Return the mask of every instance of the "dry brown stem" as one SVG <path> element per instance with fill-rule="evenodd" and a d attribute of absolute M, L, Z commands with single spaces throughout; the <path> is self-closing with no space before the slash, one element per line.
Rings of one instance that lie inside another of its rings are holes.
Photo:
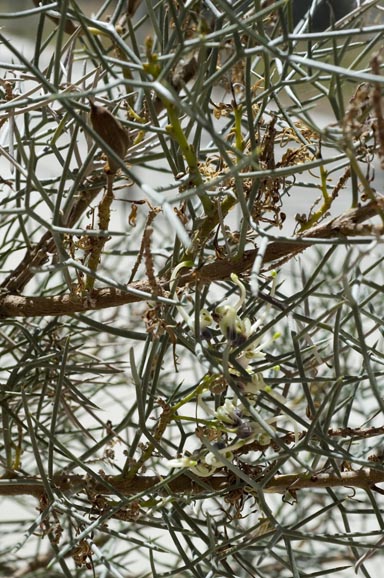
<path fill-rule="evenodd" d="M 92 299 L 82 298 L 69 294 L 46 297 L 25 296 L 6 293 L 0 297 L 0 314 L 3 318 L 20 316 L 25 317 L 69 315 L 76 313 L 107 308 L 150 299 L 154 295 L 149 282 L 137 282 L 127 287 L 127 292 L 114 288 L 93 289 Z M 379 197 L 363 206 L 349 210 L 325 224 L 318 225 L 308 230 L 291 242 L 287 241 L 273 241 L 267 247 L 263 261 L 264 265 L 282 259 L 290 259 L 312 245 L 311 239 L 334 239 L 343 238 L 347 242 L 349 237 L 360 235 L 368 230 L 377 236 L 383 233 L 383 226 L 366 225 L 363 229 L 360 224 L 373 217 L 384 209 L 384 197 Z M 232 273 L 241 274 L 250 270 L 258 253 L 256 248 L 245 252 L 240 260 L 231 260 L 219 259 L 179 278 L 178 283 L 179 287 L 192 283 L 208 283 L 229 278 Z M 16 269 L 13 275 L 9 276 L 2 286 L 9 291 L 18 291 L 33 277 L 33 267 L 38 267 L 47 260 L 48 248 L 54 243 L 50 233 L 46 233 L 42 240 L 32 252 L 26 255 L 22 262 Z M 129 293 L 129 288 L 146 292 L 149 297 L 142 297 Z M 167 291 L 168 280 L 159 280 L 157 285 Z"/>
<path fill-rule="evenodd" d="M 1 284 L 0 287 L 12 293 L 17 293 L 22 291 L 28 283 L 34 276 L 37 269 L 48 262 L 51 254 L 55 253 L 56 247 L 54 239 L 50 231 L 46 231 L 38 243 L 28 250 L 20 263 L 5 279 Z M 84 187 L 79 192 L 79 199 L 74 205 L 64 226 L 69 228 L 73 227 L 92 202 L 97 196 L 106 184 L 106 174 L 100 179 L 88 181 Z"/>
<path fill-rule="evenodd" d="M 254 481 L 261 490 L 270 493 L 276 493 L 295 492 L 299 490 L 338 487 L 345 487 L 380 490 L 376 485 L 384 482 L 384 471 L 371 468 L 363 468 L 356 471 L 345 471 L 338 473 L 297 473 L 282 475 L 276 475 L 265 483 L 261 474 Z M 123 479 L 119 476 L 107 476 L 105 485 L 100 482 L 92 483 L 91 491 L 96 494 L 111 495 L 115 493 L 125 496 L 133 495 L 153 490 L 160 491 L 155 487 L 162 483 L 162 478 L 158 476 L 142 476 L 138 475 L 130 479 Z M 233 476 L 217 475 L 201 479 L 184 474 L 166 484 L 168 489 L 172 494 L 199 494 L 229 490 L 233 481 Z M 24 479 L 0 480 L 0 495 L 12 496 L 23 495 L 31 495 L 38 498 L 45 493 L 44 484 L 39 479 L 28 478 Z M 86 478 L 78 475 L 71 475 L 55 479 L 53 486 L 58 490 L 71 493 L 86 492 L 90 489 L 89 482 Z"/>
<path fill-rule="evenodd" d="M 350 487 L 383 491 L 375 485 L 384 482 L 384 470 L 369 468 L 362 468 L 356 471 L 344 471 L 330 474 L 321 472 L 317 473 L 300 472 L 292 474 L 277 475 L 266 481 L 263 475 L 258 473 L 255 481 L 263 491 L 271 493 L 283 493 L 289 491 L 293 492 L 310 488 L 339 487 Z M 92 482 L 85 476 L 75 474 L 69 475 L 59 473 L 54 476 L 52 485 L 55 489 L 73 494 L 92 491 L 93 494 L 110 495 L 115 493 L 128 496 L 143 492 L 150 491 L 162 482 L 162 478 L 158 476 L 129 475 L 124 478 L 120 476 L 107 476 L 105 485 L 101 482 Z M 201 479 L 181 473 L 177 478 L 167 483 L 168 490 L 175 494 L 200 494 L 206 492 L 214 492 L 228 490 L 233 482 L 233 473 L 229 477 L 225 475 L 215 475 Z M 39 498 L 45 493 L 43 482 L 36 478 L 13 478 L 0 480 L 0 495 L 10 496 L 29 495 Z M 367 428 L 344 428 L 328 430 L 328 435 L 334 437 L 346 437 L 350 439 L 372 437 L 383 434 L 384 426 Z M 293 443 L 295 439 L 295 433 L 291 432 L 280 439 L 286 443 Z M 255 447 L 256 443 L 249 443 L 249 450 L 265 450 L 265 446 Z M 244 453 L 243 448 L 237 453 Z M 271 445 L 275 444 L 272 439 Z"/>

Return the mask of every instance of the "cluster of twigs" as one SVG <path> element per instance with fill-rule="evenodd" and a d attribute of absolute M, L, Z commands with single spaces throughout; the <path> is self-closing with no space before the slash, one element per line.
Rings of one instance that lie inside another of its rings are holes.
<path fill-rule="evenodd" d="M 0 567 L 3 576 L 210 576 L 342 576 L 353 568 L 366 576 L 375 575 L 374 556 L 384 525 L 380 504 L 384 474 L 382 462 L 383 408 L 383 274 L 381 248 L 384 218 L 381 171 L 384 163 L 383 57 L 380 1 L 370 0 L 325 32 L 311 33 L 303 22 L 294 29 L 290 2 L 285 0 L 160 2 L 108 1 L 96 3 L 66 1 L 37 2 L 18 12 L 2 13 L 0 78 L 1 184 L 1 402 L 2 422 L 0 495 L 4 497 Z M 31 24 L 32 41 L 12 38 L 6 23 Z"/>

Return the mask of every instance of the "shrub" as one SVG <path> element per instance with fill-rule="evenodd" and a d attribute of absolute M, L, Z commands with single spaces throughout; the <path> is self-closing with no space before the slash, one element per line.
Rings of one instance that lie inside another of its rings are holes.
<path fill-rule="evenodd" d="M 384 161 L 383 88 L 380 11 L 376 1 L 368 2 L 323 32 L 308 32 L 308 17 L 294 26 L 290 1 L 216 1 L 100 2 L 92 15 L 88 3 L 62 0 L 3 14 L 0 118 L 2 139 L 1 258 L 1 400 L 2 424 L 0 493 L 3 497 L 1 565 L 3 575 L 22 576 L 207 576 L 351 576 L 351 567 L 368 577 L 384 526 L 381 511 L 383 409 L 383 290 L 382 243 L 384 204 L 380 191 Z M 34 46 L 11 36 L 8 25 L 17 22 L 30 29 Z"/>

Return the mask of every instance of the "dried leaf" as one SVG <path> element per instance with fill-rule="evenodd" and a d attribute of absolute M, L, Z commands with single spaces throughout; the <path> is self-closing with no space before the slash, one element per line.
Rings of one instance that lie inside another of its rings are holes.
<path fill-rule="evenodd" d="M 137 216 L 138 207 L 136 203 L 132 204 L 131 211 L 129 216 L 128 221 L 131 226 L 136 226 Z"/>

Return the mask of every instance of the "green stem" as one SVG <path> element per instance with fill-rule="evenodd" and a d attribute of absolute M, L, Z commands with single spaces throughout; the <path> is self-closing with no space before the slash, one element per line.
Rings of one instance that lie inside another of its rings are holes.
<path fill-rule="evenodd" d="M 197 157 L 196 156 L 193 145 L 189 143 L 185 134 L 182 128 L 178 113 L 174 105 L 164 98 L 162 98 L 165 107 L 169 118 L 169 123 L 166 128 L 167 132 L 178 144 L 182 154 L 188 166 L 191 179 L 191 184 L 197 187 L 203 184 L 203 180 L 199 170 Z M 209 197 L 206 193 L 202 193 L 200 197 L 204 211 L 207 216 L 211 214 L 213 209 L 213 204 Z"/>
<path fill-rule="evenodd" d="M 321 182 L 321 189 L 323 197 L 323 203 L 319 210 L 312 214 L 312 215 L 305 224 L 302 225 L 300 229 L 300 233 L 312 227 L 317 224 L 320 218 L 326 214 L 332 205 L 333 199 L 328 193 L 327 188 L 327 177 L 328 173 L 322 165 L 320 168 Z"/>

